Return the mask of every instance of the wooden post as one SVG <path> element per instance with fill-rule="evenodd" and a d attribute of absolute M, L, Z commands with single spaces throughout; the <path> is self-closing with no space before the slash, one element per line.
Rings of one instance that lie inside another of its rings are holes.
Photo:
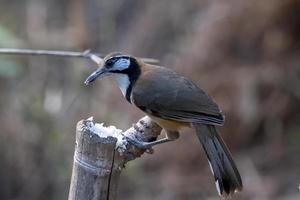
<path fill-rule="evenodd" d="M 161 128 L 147 117 L 144 117 L 136 124 L 128 130 L 124 132 L 113 127 L 103 127 L 102 124 L 94 124 L 92 119 L 84 120 L 78 122 L 76 132 L 76 143 L 74 155 L 73 168 L 69 196 L 69 200 L 115 200 L 117 195 L 117 191 L 120 174 L 125 164 L 129 161 L 141 156 L 145 151 L 145 150 L 137 148 L 127 141 L 127 137 L 133 137 L 146 142 L 157 138 L 161 131 Z"/>

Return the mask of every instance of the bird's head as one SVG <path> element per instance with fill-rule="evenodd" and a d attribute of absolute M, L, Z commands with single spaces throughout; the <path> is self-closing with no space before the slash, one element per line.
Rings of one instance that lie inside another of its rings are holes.
<path fill-rule="evenodd" d="M 133 85 L 138 78 L 141 72 L 140 65 L 136 58 L 135 58 L 131 56 L 120 53 L 113 53 L 109 54 L 104 58 L 102 66 L 91 74 L 88 77 L 85 81 L 85 84 L 88 85 L 92 82 L 98 78 L 101 78 L 107 76 L 112 76 L 117 82 L 124 96 L 127 98 L 127 95 L 130 95 L 131 90 Z"/>
<path fill-rule="evenodd" d="M 119 53 L 112 53 L 105 56 L 105 58 L 103 60 L 103 64 L 98 69 L 88 76 L 89 77 L 85 80 L 85 84 L 88 85 L 92 82 L 96 80 L 97 78 L 101 78 L 105 76 L 117 74 L 126 74 L 127 70 L 130 66 L 131 58 L 130 56 Z"/>

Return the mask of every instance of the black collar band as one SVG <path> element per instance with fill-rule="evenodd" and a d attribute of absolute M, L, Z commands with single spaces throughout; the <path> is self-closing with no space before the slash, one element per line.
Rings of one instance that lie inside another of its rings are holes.
<path fill-rule="evenodd" d="M 130 64 L 129 68 L 126 69 L 121 72 L 127 74 L 129 78 L 130 84 L 127 89 L 126 92 L 126 98 L 129 103 L 133 103 L 131 101 L 131 94 L 133 87 L 135 83 L 139 77 L 141 73 L 141 71 L 140 67 L 138 63 L 135 58 L 130 58 Z"/>

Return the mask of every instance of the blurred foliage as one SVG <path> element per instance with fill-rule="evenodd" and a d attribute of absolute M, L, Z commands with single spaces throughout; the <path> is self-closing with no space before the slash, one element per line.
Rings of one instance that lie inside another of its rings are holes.
<path fill-rule="evenodd" d="M 243 178 L 245 190 L 232 199 L 299 199 L 300 165 L 299 153 L 300 107 L 300 3 L 296 0 L 258 0 L 248 1 L 186 0 L 139 1 L 131 0 L 124 1 L 76 0 L 72 1 L 0 0 L 0 47 L 18 47 L 67 50 L 83 50 L 90 48 L 101 53 L 107 53 L 113 51 L 122 51 L 138 56 L 151 57 L 161 59 L 161 65 L 169 67 L 190 78 L 209 93 L 218 103 L 226 114 L 226 125 L 219 130 L 233 154 Z M 6 200 L 11 199 L 67 199 L 73 155 L 75 127 L 78 120 L 94 115 L 95 120 L 126 129 L 144 114 L 125 101 L 115 85 L 106 79 L 97 82 L 91 87 L 84 87 L 83 80 L 96 66 L 88 60 L 69 58 L 0 56 L 0 122 L 1 126 L 0 141 L 0 199 Z M 121 178 L 119 199 L 166 199 L 218 199 L 213 180 L 201 147 L 192 131 L 187 130 L 173 143 L 156 147 L 154 155 L 146 155 L 128 165 Z"/>
<path fill-rule="evenodd" d="M 16 37 L 16 35 L 11 31 L 7 28 L 1 25 L 1 22 L 0 24 L 0 47 L 6 48 L 21 47 L 22 45 L 22 41 Z M 0 60 L 0 76 L 7 77 L 13 77 L 17 75 L 19 73 L 21 65 L 20 67 L 18 63 L 18 62 L 15 61 L 10 59 L 6 59 L 3 57 L 1 57 Z"/>
<path fill-rule="evenodd" d="M 15 62 L 14 61 L 6 59 L 0 59 L 0 76 L 7 77 L 13 77 L 17 75 L 19 73 L 20 69 L 21 66 L 17 65 L 19 64 Z"/>
<path fill-rule="evenodd" d="M 20 47 L 22 45 L 22 41 L 20 39 L 16 38 L 16 37 L 13 32 L 10 31 L 6 28 L 0 24 L 0 47 L 6 47 L 4 48 L 15 47 Z"/>

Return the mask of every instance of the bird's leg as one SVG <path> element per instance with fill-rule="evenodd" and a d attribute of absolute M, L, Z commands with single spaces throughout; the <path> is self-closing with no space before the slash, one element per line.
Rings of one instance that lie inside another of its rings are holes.
<path fill-rule="evenodd" d="M 127 137 L 128 141 L 137 147 L 143 149 L 148 149 L 156 145 L 168 142 L 173 141 L 179 138 L 179 132 L 175 131 L 166 131 L 165 129 L 166 135 L 166 137 L 152 142 L 145 142 L 135 139 Z"/>

